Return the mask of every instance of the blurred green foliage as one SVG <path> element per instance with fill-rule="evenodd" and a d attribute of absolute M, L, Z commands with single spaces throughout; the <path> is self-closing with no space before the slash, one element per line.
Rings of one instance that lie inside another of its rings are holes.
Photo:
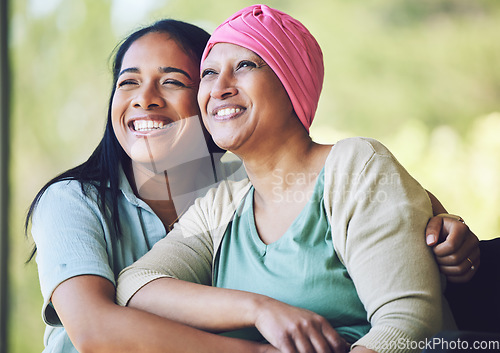
<path fill-rule="evenodd" d="M 500 235 L 500 215 L 497 210 L 500 199 L 500 55 L 500 2 L 492 0 L 414 0 L 408 1 L 386 0 L 359 1 L 323 0 L 274 0 L 265 3 L 291 14 L 303 22 L 317 38 L 324 51 L 326 74 L 323 92 L 312 134 L 318 141 L 332 143 L 340 138 L 356 135 L 372 136 L 384 142 L 402 163 L 422 184 L 441 199 L 450 212 L 462 215 L 480 238 L 486 239 Z M 10 278 L 11 307 L 9 353 L 39 352 L 43 349 L 43 326 L 40 315 L 41 301 L 35 264 L 24 265 L 32 244 L 23 237 L 23 220 L 30 202 L 40 187 L 56 174 L 85 160 L 97 144 L 103 131 L 111 82 L 109 59 L 112 50 L 121 38 L 140 26 L 165 17 L 177 18 L 197 24 L 210 32 L 229 15 L 254 2 L 239 0 L 204 2 L 193 0 L 150 0 L 146 1 L 120 0 L 17 0 L 11 2 L 11 55 L 13 86 L 11 188 L 12 200 Z"/>

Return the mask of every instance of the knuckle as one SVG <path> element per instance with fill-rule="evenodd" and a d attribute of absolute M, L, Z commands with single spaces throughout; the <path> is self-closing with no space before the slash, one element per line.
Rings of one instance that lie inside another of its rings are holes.
<path fill-rule="evenodd" d="M 453 253 L 448 256 L 448 262 L 451 264 L 457 265 L 461 262 L 458 257 L 457 254 Z M 454 250 L 456 250 L 455 248 Z"/>
<path fill-rule="evenodd" d="M 293 336 L 294 338 L 301 330 L 302 322 L 300 321 L 298 322 L 291 322 L 287 325 L 286 329 L 283 333 L 285 339 L 288 339 L 288 334 Z"/>
<path fill-rule="evenodd" d="M 455 225 L 455 231 L 460 234 L 461 234 L 463 238 L 468 239 L 474 238 L 475 237 L 471 237 L 472 233 L 467 225 L 463 223 L 459 222 Z"/>
<path fill-rule="evenodd" d="M 316 322 L 323 323 L 328 321 L 322 316 L 318 314 L 313 314 L 313 315 L 312 319 Z"/>

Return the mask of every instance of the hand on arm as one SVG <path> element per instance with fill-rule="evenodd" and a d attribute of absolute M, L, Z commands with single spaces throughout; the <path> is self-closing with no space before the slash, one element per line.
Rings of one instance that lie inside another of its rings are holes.
<path fill-rule="evenodd" d="M 347 344 L 329 324 L 324 318 L 310 311 L 291 306 L 262 295 L 240 291 L 205 286 L 169 278 L 159 278 L 142 287 L 131 299 L 127 305 L 148 311 L 197 328 L 216 332 L 232 330 L 248 327 L 255 326 L 270 343 L 284 353 L 301 352 L 307 353 L 320 352 L 347 352 Z"/>
<path fill-rule="evenodd" d="M 313 352 L 348 352 L 349 346 L 345 340 L 333 329 L 325 318 L 313 312 L 304 309 L 293 307 L 283 303 L 273 300 L 263 302 L 262 309 L 258 311 L 255 321 L 255 326 L 272 345 L 280 349 L 281 352 L 286 353 L 302 352 L 306 353 Z"/>
<path fill-rule="evenodd" d="M 113 284 L 106 279 L 96 276 L 77 276 L 69 279 L 58 286 L 52 296 L 52 302 L 70 338 L 79 352 L 197 352 L 278 352 L 272 346 L 219 336 L 205 332 L 135 309 L 117 306 L 114 302 L 115 291 Z"/>
<path fill-rule="evenodd" d="M 325 199 L 328 213 L 331 217 L 332 237 L 339 258 L 345 265 L 354 283 L 359 297 L 367 313 L 367 318 L 372 326 L 369 332 L 353 344 L 353 350 L 357 347 L 381 347 L 384 342 L 402 339 L 417 340 L 432 336 L 442 328 L 441 307 L 441 289 L 437 267 L 432 255 L 421 237 L 429 218 L 432 214 L 429 199 L 420 186 L 379 142 L 371 140 L 355 140 L 343 149 L 337 144 L 337 153 L 343 153 L 339 163 L 346 161 L 345 168 L 325 169 L 325 185 L 332 185 Z M 390 176 L 394 182 L 380 183 L 386 176 Z M 340 184 L 332 182 L 344 178 L 345 182 Z M 342 195 L 341 202 L 334 202 L 340 198 L 336 195 Z"/>
<path fill-rule="evenodd" d="M 469 281 L 474 275 L 480 264 L 480 258 L 479 241 L 477 237 L 469 228 L 466 224 L 459 220 L 457 216 L 445 214 L 441 214 L 432 218 L 429 222 L 426 229 L 426 234 L 427 244 L 433 247 L 433 251 L 441 272 L 446 276 L 448 281 L 456 283 L 461 283 Z"/>
<path fill-rule="evenodd" d="M 449 214 L 439 200 L 431 193 L 427 191 L 432 204 L 433 213 L 434 217 L 428 222 L 425 233 L 427 245 L 433 247 L 433 251 L 441 272 L 446 276 L 448 281 L 458 283 L 468 282 L 474 275 L 480 263 L 479 241 L 477 237 L 465 224 L 461 217 Z"/>

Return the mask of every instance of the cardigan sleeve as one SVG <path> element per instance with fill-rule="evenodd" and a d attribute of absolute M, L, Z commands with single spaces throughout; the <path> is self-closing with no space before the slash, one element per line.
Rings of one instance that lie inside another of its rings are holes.
<path fill-rule="evenodd" d="M 325 194 L 327 210 L 331 211 L 332 232 L 335 249 L 339 257 L 346 267 L 355 285 L 358 294 L 367 312 L 367 318 L 372 325 L 372 329 L 352 346 L 361 345 L 379 352 L 409 352 L 420 342 L 436 333 L 441 328 L 441 293 L 438 269 L 430 249 L 426 246 L 423 234 L 427 223 L 432 214 L 430 201 L 424 189 L 407 172 L 384 146 L 377 141 L 369 139 L 353 138 L 341 142 L 334 147 L 327 170 L 329 190 Z"/>
<path fill-rule="evenodd" d="M 230 221 L 239 202 L 249 188 L 249 183 L 247 179 L 239 182 L 226 181 L 221 183 L 218 188 L 209 190 L 206 196 L 199 198 L 195 202 L 181 218 L 172 231 L 163 239 L 157 242 L 150 251 L 134 263 L 121 271 L 118 280 L 116 298 L 118 304 L 125 306 L 136 292 L 149 282 L 162 277 L 169 277 L 206 285 L 212 285 L 213 260 L 225 230 Z"/>

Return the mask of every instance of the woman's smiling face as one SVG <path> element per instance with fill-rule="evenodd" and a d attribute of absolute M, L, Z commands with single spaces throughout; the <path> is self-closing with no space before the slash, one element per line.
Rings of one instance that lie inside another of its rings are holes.
<path fill-rule="evenodd" d="M 248 140 L 252 140 L 251 148 L 261 141 L 269 139 L 271 134 L 275 134 L 286 127 L 294 113 L 290 99 L 281 82 L 273 71 L 262 58 L 252 51 L 237 45 L 225 43 L 218 43 L 213 47 L 202 65 L 200 87 L 198 95 L 198 100 L 205 125 L 216 143 L 223 148 L 237 153 Z"/>
<path fill-rule="evenodd" d="M 112 102 L 112 125 L 118 141 L 132 161 L 145 164 L 157 164 L 184 152 L 185 145 L 191 143 L 197 144 L 201 141 L 190 141 L 187 137 L 189 128 L 199 123 L 199 110 L 196 99 L 199 82 L 199 71 L 197 61 L 190 57 L 167 33 L 151 32 L 136 40 L 125 53 Z"/>

